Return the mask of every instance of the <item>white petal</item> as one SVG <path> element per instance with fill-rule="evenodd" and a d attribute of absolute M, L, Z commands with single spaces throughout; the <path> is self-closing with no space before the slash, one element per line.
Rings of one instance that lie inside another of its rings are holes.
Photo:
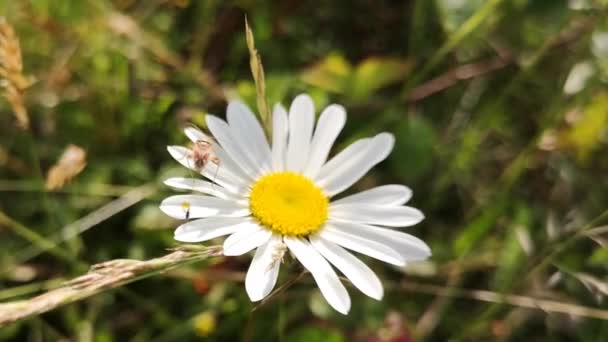
<path fill-rule="evenodd" d="M 358 156 L 362 154 L 369 149 L 370 144 L 372 140 L 371 138 L 363 138 L 358 140 L 346 147 L 346 148 L 336 155 L 326 163 L 322 167 L 315 179 L 316 183 L 318 183 L 329 177 L 331 173 L 339 169 L 343 165 L 353 160 Z"/>
<path fill-rule="evenodd" d="M 285 162 L 286 150 L 288 135 L 288 130 L 289 124 L 286 109 L 280 104 L 275 104 L 273 111 L 273 127 L 272 158 L 273 171 L 285 171 Z"/>
<path fill-rule="evenodd" d="M 203 193 L 208 194 L 224 199 L 236 200 L 238 197 L 237 195 L 232 193 L 219 185 L 210 182 L 192 178 L 173 177 L 168 179 L 164 181 L 164 184 L 177 189 L 189 190 Z"/>
<path fill-rule="evenodd" d="M 240 177 L 234 175 L 226 168 L 218 167 L 213 163 L 207 163 L 203 169 L 199 170 L 195 167 L 195 163 L 191 156 L 192 155 L 191 150 L 182 146 L 168 146 L 167 149 L 171 156 L 182 165 L 205 176 L 207 178 L 229 190 L 236 193 L 240 193 L 245 185 Z"/>
<path fill-rule="evenodd" d="M 377 300 L 381 300 L 383 296 L 383 289 L 381 281 L 373 271 L 363 262 L 341 247 L 318 236 L 311 236 L 310 241 L 314 248 L 324 257 L 347 277 L 355 287 L 365 294 Z"/>
<path fill-rule="evenodd" d="M 310 151 L 311 141 L 314 123 L 314 105 L 312 99 L 307 94 L 303 94 L 296 97 L 292 103 L 289 112 L 289 136 L 286 155 L 286 169 L 292 171 L 299 172 L 303 170 L 308 160 Z"/>
<path fill-rule="evenodd" d="M 241 148 L 235 137 L 234 137 L 230 128 L 226 122 L 212 115 L 206 115 L 207 126 L 222 147 L 232 159 L 247 175 L 253 179 L 257 178 L 261 171 L 257 165 Z"/>
<path fill-rule="evenodd" d="M 339 229 L 333 226 L 333 224 L 327 223 L 323 229 L 317 234 L 322 238 L 354 251 L 397 266 L 405 266 L 406 260 L 400 253 L 387 245 L 376 241 L 365 236 L 360 236 L 356 234 Z"/>
<path fill-rule="evenodd" d="M 185 147 L 181 146 L 167 146 L 167 150 L 174 159 L 184 166 L 190 169 L 195 170 L 194 161 L 190 158 L 191 150 Z"/>
<path fill-rule="evenodd" d="M 393 206 L 404 205 L 412 196 L 412 191 L 407 186 L 394 184 L 392 185 L 385 185 L 376 187 L 342 198 L 331 203 L 332 207 L 335 207 L 344 204 L 372 204 Z"/>
<path fill-rule="evenodd" d="M 200 195 L 176 195 L 167 198 L 160 203 L 160 208 L 163 212 L 172 217 L 177 219 L 200 218 L 213 216 L 230 217 L 242 217 L 250 214 L 249 209 L 245 206 L 236 202 L 210 196 Z"/>
<path fill-rule="evenodd" d="M 233 174 L 240 177 L 245 181 L 252 181 L 253 179 L 247 175 L 221 147 L 213 138 L 208 136 L 199 129 L 195 127 L 191 126 L 185 128 L 184 132 L 189 139 L 194 143 L 201 141 L 205 141 L 212 144 L 212 150 L 215 155 L 220 159 L 221 168 L 225 168 Z"/>
<path fill-rule="evenodd" d="M 431 254 L 431 250 L 425 242 L 418 238 L 406 233 L 392 229 L 356 223 L 332 221 L 327 224 L 336 230 L 362 240 L 382 245 L 395 251 L 401 255 L 406 261 L 427 259 Z M 342 245 L 347 248 L 350 247 Z"/>
<path fill-rule="evenodd" d="M 332 104 L 325 109 L 320 116 L 312 140 L 310 151 L 310 156 L 304 171 L 305 175 L 312 179 L 316 177 L 327 158 L 336 138 L 344 126 L 346 121 L 346 113 L 344 108 L 340 105 Z"/>
<path fill-rule="evenodd" d="M 196 127 L 192 126 L 187 126 L 189 127 L 184 128 L 184 132 L 187 137 L 194 143 L 198 142 L 199 141 L 204 141 L 211 142 L 215 139 L 213 139 Z"/>
<path fill-rule="evenodd" d="M 235 138 L 246 155 L 250 155 L 258 167 L 266 171 L 270 171 L 271 154 L 269 145 L 262 127 L 252 111 L 243 103 L 239 101 L 232 101 L 228 104 L 227 113 L 227 118 L 233 137 Z"/>
<path fill-rule="evenodd" d="M 247 218 L 222 218 L 214 217 L 212 218 L 208 218 L 190 221 L 180 226 L 175 230 L 174 235 L 175 240 L 188 243 L 201 242 L 225 235 L 231 234 L 243 228 L 254 224 Z"/>
<path fill-rule="evenodd" d="M 334 309 L 343 314 L 347 314 L 350 309 L 351 302 L 347 290 L 341 282 L 336 274 L 329 264 L 308 242 L 303 239 L 294 237 L 284 237 L 284 241 L 291 251 L 305 268 L 310 271 L 321 292 L 326 300 Z"/>
<path fill-rule="evenodd" d="M 329 218 L 342 221 L 355 222 L 392 227 L 405 227 L 417 224 L 425 218 L 422 212 L 415 208 L 407 206 L 391 206 L 360 203 L 354 204 L 331 205 L 329 212 Z"/>
<path fill-rule="evenodd" d="M 282 243 L 282 238 L 278 235 L 273 235 L 268 242 L 258 247 L 247 272 L 245 283 L 246 291 L 251 301 L 255 302 L 264 299 L 272 290 L 276 283 L 281 262 L 278 260 L 273 260 L 275 251 L 278 245 Z"/>
<path fill-rule="evenodd" d="M 271 231 L 257 225 L 253 225 L 242 229 L 232 234 L 224 241 L 223 250 L 223 254 L 227 256 L 236 256 L 244 254 L 268 242 L 272 234 Z"/>
<path fill-rule="evenodd" d="M 377 135 L 371 140 L 366 148 L 361 148 L 358 154 L 340 164 L 332 164 L 333 159 L 326 164 L 322 169 L 320 173 L 319 180 L 317 184 L 323 188 L 328 196 L 332 196 L 345 190 L 361 178 L 374 166 L 386 158 L 390 153 L 394 145 L 394 135 L 387 133 L 382 133 Z M 325 169 L 331 165 L 331 168 Z"/>

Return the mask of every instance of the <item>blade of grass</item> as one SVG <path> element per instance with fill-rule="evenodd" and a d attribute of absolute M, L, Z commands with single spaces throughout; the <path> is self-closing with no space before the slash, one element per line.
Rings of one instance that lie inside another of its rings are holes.
<path fill-rule="evenodd" d="M 88 184 L 85 186 L 71 186 L 64 188 L 47 191 L 39 181 L 23 180 L 10 180 L 0 180 L 0 192 L 46 192 L 96 197 L 116 197 L 124 195 L 127 192 L 135 188 L 132 186 L 127 186 L 108 184 L 103 184 L 99 183 L 95 184 Z"/>
<path fill-rule="evenodd" d="M 0 301 L 9 299 L 34 293 L 43 290 L 48 290 L 56 287 L 64 283 L 66 279 L 60 278 L 55 278 L 34 283 L 30 283 L 23 285 L 1 290 L 0 293 Z"/>
<path fill-rule="evenodd" d="M 78 220 L 66 225 L 59 234 L 47 239 L 51 243 L 47 247 L 52 246 L 56 247 L 62 242 L 72 239 L 93 227 L 106 220 L 118 213 L 136 204 L 155 193 L 156 187 L 150 183 L 136 188 L 124 194 L 120 197 L 108 203 Z M 24 262 L 48 250 L 48 248 L 42 248 L 38 244 L 16 255 L 17 262 Z"/>
<path fill-rule="evenodd" d="M 16 234 L 39 248 L 39 249 L 47 251 L 53 255 L 79 268 L 86 268 L 86 265 L 74 259 L 72 255 L 60 248 L 55 244 L 33 230 L 13 219 L 0 210 L 0 225 L 4 225 L 10 229 Z"/>

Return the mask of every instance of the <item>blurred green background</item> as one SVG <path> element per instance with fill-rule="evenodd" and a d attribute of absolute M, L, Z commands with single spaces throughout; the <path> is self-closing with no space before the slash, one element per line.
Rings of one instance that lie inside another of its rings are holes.
<path fill-rule="evenodd" d="M 110 1 L 0 0 L 0 12 L 15 29 L 23 54 L 23 73 L 35 82 L 23 92 L 31 129 L 19 129 L 8 101 L 0 101 L 0 302 L 27 298 L 85 272 L 91 264 L 115 258 L 153 258 L 176 245 L 171 229 L 179 225 L 158 211 L 158 202 L 172 191 L 160 183 L 170 175 L 188 175 L 166 152 L 165 145 L 186 143 L 181 129 L 190 122 L 203 127 L 205 113 L 224 114 L 227 99 L 241 98 L 255 108 L 255 95 L 244 31 L 244 15 L 248 15 L 265 68 L 268 102 L 288 105 L 294 96 L 305 91 L 313 96 L 318 110 L 332 102 L 345 105 L 349 119 L 336 148 L 341 148 L 359 137 L 389 130 L 398 137 L 393 155 L 356 185 L 359 190 L 383 183 L 403 183 L 415 190 L 412 205 L 424 211 L 427 220 L 407 230 L 429 242 L 434 254 L 430 260 L 398 269 L 370 259 L 365 261 L 384 279 L 385 299 L 379 303 L 350 288 L 353 304 L 348 317 L 334 312 L 324 301 L 309 276 L 254 312 L 244 290 L 243 279 L 250 257 L 220 259 L 174 270 L 1 329 L 0 339 L 20 341 L 274 341 L 502 341 L 598 341 L 608 339 L 608 324 L 601 319 L 584 317 L 587 309 L 608 310 L 607 238 L 608 164 L 605 152 L 608 135 L 608 2 L 604 0 L 543 0 L 275 1 L 120 0 Z M 86 168 L 64 187 L 46 190 L 47 174 L 70 143 L 86 150 Z M 568 314 L 486 301 L 503 293 L 562 302 Z M 281 272 L 280 283 L 296 275 L 293 263 Z"/>

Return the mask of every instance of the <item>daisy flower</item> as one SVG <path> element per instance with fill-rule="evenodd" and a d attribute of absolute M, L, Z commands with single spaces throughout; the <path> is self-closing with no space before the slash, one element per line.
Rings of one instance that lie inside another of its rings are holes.
<path fill-rule="evenodd" d="M 207 114 L 206 122 L 213 138 L 193 127 L 185 128 L 185 134 L 193 142 L 192 149 L 180 146 L 168 146 L 168 152 L 181 164 L 202 174 L 208 181 L 190 178 L 170 178 L 164 182 L 170 187 L 202 193 L 167 197 L 160 205 L 161 210 L 173 218 L 190 220 L 175 229 L 175 240 L 193 243 L 228 235 L 223 244 L 224 256 L 237 256 L 256 250 L 246 275 L 245 288 L 251 301 L 261 301 L 275 287 L 282 257 L 288 250 L 310 272 L 325 299 L 334 309 L 343 314 L 348 313 L 351 304 L 349 295 L 334 269 L 339 270 L 358 290 L 379 301 L 383 296 L 382 283 L 374 272 L 348 250 L 356 252 L 401 267 L 409 261 L 427 259 L 432 252 L 422 240 L 393 228 L 413 226 L 425 218 L 419 210 L 403 205 L 412 197 L 412 191 L 404 185 L 383 185 L 335 200 L 335 196 L 346 190 L 366 174 L 370 169 L 388 156 L 394 145 L 394 136 L 386 132 L 358 140 L 328 160 L 330 150 L 346 121 L 345 108 L 334 103 L 322 111 L 315 127 L 315 111 L 312 99 L 307 95 L 299 95 L 293 101 L 288 111 L 278 103 L 273 109 L 271 146 L 267 140 L 262 127 L 251 110 L 240 101 L 229 102 L 226 121 Z"/>

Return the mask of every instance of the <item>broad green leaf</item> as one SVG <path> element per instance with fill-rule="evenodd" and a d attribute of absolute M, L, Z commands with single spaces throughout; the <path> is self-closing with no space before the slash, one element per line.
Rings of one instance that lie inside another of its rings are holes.
<path fill-rule="evenodd" d="M 357 100 L 365 100 L 375 91 L 381 88 L 396 82 L 403 81 L 405 77 L 411 69 L 412 64 L 408 61 L 400 59 L 387 57 L 372 57 L 367 59 L 358 65 L 353 76 L 354 78 L 351 84 L 348 95 Z"/>
<path fill-rule="evenodd" d="M 411 68 L 411 64 L 409 61 L 390 57 L 370 57 L 354 67 L 341 55 L 333 52 L 324 59 L 310 68 L 304 71 L 301 75 L 302 81 L 308 84 L 322 89 L 326 91 L 343 94 L 356 101 L 360 101 L 369 97 L 374 91 L 399 81 L 403 80 Z"/>
<path fill-rule="evenodd" d="M 572 129 L 566 135 L 567 142 L 576 150 L 577 156 L 582 163 L 588 161 L 590 154 L 600 146 L 603 132 L 606 130 L 608 123 L 608 94 L 603 93 L 593 98 L 592 100 L 583 111 L 582 116 L 574 125 Z"/>
<path fill-rule="evenodd" d="M 344 93 L 351 77 L 352 67 L 350 63 L 341 55 L 336 53 L 332 53 L 319 62 L 303 72 L 301 75 L 302 81 L 316 87 L 329 91 L 339 93 Z"/>

